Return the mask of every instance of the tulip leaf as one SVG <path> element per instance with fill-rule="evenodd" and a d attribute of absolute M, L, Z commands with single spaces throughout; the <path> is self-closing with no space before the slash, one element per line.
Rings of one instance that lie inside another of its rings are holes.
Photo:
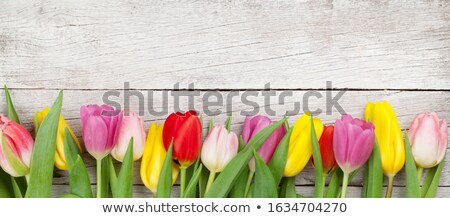
<path fill-rule="evenodd" d="M 420 196 L 420 180 L 418 179 L 418 175 L 416 166 L 414 158 L 412 153 L 410 144 L 408 136 L 406 132 L 404 133 L 405 149 L 405 157 L 406 161 L 405 165 L 406 177 L 406 197 L 409 198 L 419 198 Z"/>
<path fill-rule="evenodd" d="M 205 192 L 207 184 L 207 181 L 210 173 L 208 169 L 206 167 L 202 167 L 201 176 L 200 174 L 198 185 L 198 189 L 199 197 L 202 198 L 204 197 Z"/>
<path fill-rule="evenodd" d="M 315 182 L 314 197 L 317 198 L 322 198 L 324 193 L 325 179 L 324 179 L 321 154 L 320 152 L 320 148 L 316 134 L 313 120 L 313 116 L 312 115 L 310 116 L 311 134 L 312 154 L 314 163 L 315 175 Z"/>
<path fill-rule="evenodd" d="M 192 177 L 185 190 L 185 194 L 184 194 L 183 198 L 195 198 L 196 196 L 196 188 L 199 181 L 200 176 L 202 172 L 203 165 L 201 163 L 196 170 L 194 172 Z"/>
<path fill-rule="evenodd" d="M 60 198 L 81 198 L 81 197 L 75 194 L 74 194 L 68 193 L 70 194 L 64 194 L 59 197 Z"/>
<path fill-rule="evenodd" d="M 8 89 L 6 85 L 4 85 L 4 89 L 6 101 L 7 111 L 7 117 L 11 120 L 15 122 L 20 124 L 21 123 L 18 115 L 15 108 L 13 103 Z"/>
<path fill-rule="evenodd" d="M 343 173 L 341 169 L 339 168 L 335 170 L 332 176 L 327 189 L 325 197 L 328 198 L 337 198 L 338 196 L 339 189 L 341 185 L 343 178 Z"/>
<path fill-rule="evenodd" d="M 237 180 L 231 189 L 229 195 L 227 195 L 231 198 L 244 198 L 245 196 L 246 183 L 248 176 L 249 172 L 249 168 L 248 167 L 244 167 L 243 171 L 238 175 L 238 179 Z M 239 138 L 238 150 L 239 152 L 243 150 L 245 148 L 245 144 L 241 135 Z"/>
<path fill-rule="evenodd" d="M 133 193 L 132 194 L 133 164 L 134 164 L 133 159 L 133 138 L 131 138 L 129 142 L 128 147 L 123 160 L 119 173 L 117 177 L 117 183 L 114 188 L 115 189 L 111 189 L 113 197 L 116 198 L 131 198 Z"/>
<path fill-rule="evenodd" d="M 374 145 L 371 156 L 366 164 L 365 172 L 364 191 L 363 193 L 365 198 L 381 198 L 382 196 L 383 178 L 383 174 L 381 160 L 381 154 L 380 150 L 379 145 L 376 138 L 375 139 Z"/>
<path fill-rule="evenodd" d="M 252 197 L 257 198 L 276 198 L 278 197 L 277 186 L 271 172 L 269 168 L 261 158 L 256 151 L 257 150 L 253 150 L 253 154 L 255 158 L 255 180 L 253 188 Z"/>
<path fill-rule="evenodd" d="M 422 189 L 421 197 L 428 198 L 434 198 L 436 194 L 438 188 L 441 175 L 444 163 L 444 161 L 441 161 L 438 165 L 430 169 L 425 177 Z M 444 159 L 442 160 L 445 160 L 445 156 Z"/>
<path fill-rule="evenodd" d="M 25 197 L 27 186 L 27 182 L 25 177 L 11 177 L 11 183 L 13 187 L 14 194 L 16 198 L 23 198 L 24 195 Z"/>
<path fill-rule="evenodd" d="M 171 193 L 172 181 L 172 159 L 173 145 L 173 141 L 170 145 L 165 158 L 160 174 L 159 181 L 158 179 L 157 196 L 155 197 L 162 198 L 169 198 Z"/>
<path fill-rule="evenodd" d="M 283 177 L 281 181 L 280 195 L 278 196 L 281 198 L 297 198 L 295 183 L 295 176 L 291 176 L 293 177 Z"/>
<path fill-rule="evenodd" d="M 210 198 L 223 198 L 227 196 L 233 186 L 237 182 L 238 177 L 244 170 L 251 158 L 253 149 L 258 150 L 266 139 L 281 125 L 285 122 L 285 119 L 281 119 L 281 120 L 268 126 L 262 130 L 251 139 L 243 150 L 240 152 L 231 160 L 213 183 L 209 191 L 205 195 L 205 197 Z"/>
<path fill-rule="evenodd" d="M 229 116 L 228 116 L 225 123 L 225 127 L 228 131 L 229 133 L 231 131 L 231 127 L 232 117 L 231 115 Z"/>
<path fill-rule="evenodd" d="M 293 128 L 289 128 L 277 147 L 269 163 L 269 167 L 272 173 L 274 180 L 276 184 L 279 184 L 282 178 L 288 155 L 289 143 L 290 138 Z"/>
<path fill-rule="evenodd" d="M 47 198 L 51 197 L 54 163 L 54 155 L 56 148 L 56 139 L 62 103 L 63 95 L 61 90 L 57 99 L 44 119 L 40 126 L 36 136 L 35 143 L 32 155 L 31 162 L 29 185 L 27 190 L 26 197 L 41 198 Z"/>
<path fill-rule="evenodd" d="M 17 174 L 21 175 L 25 175 L 28 174 L 29 170 L 27 166 L 21 161 L 16 157 L 6 142 L 5 137 L 4 135 L 0 133 L 1 139 L 2 140 L 1 147 L 2 152 L 5 158 L 5 160 Z"/>
<path fill-rule="evenodd" d="M 89 175 L 85 165 L 80 155 L 81 155 L 77 146 L 74 139 L 67 128 L 65 128 L 64 133 L 64 153 L 67 165 L 69 175 L 70 183 L 70 193 L 76 195 L 80 197 L 88 198 L 92 198 L 92 192 L 91 188 Z"/>
<path fill-rule="evenodd" d="M 9 198 L 14 197 L 14 193 L 12 184 L 11 182 L 13 178 L 8 174 L 0 167 L 0 198 Z"/>
<path fill-rule="evenodd" d="M 105 178 L 109 178 L 109 181 L 110 187 L 112 191 L 117 189 L 118 183 L 119 185 L 117 175 L 115 171 L 115 167 L 114 166 L 113 161 L 110 155 L 108 155 L 106 159 L 105 157 L 104 160 L 107 159 L 108 161 L 108 167 L 107 165 L 108 171 L 108 176 Z M 102 174 L 102 182 L 105 177 L 104 178 Z M 103 167 L 103 162 L 102 164 L 102 169 Z M 104 183 L 100 184 L 103 185 L 103 184 Z"/>

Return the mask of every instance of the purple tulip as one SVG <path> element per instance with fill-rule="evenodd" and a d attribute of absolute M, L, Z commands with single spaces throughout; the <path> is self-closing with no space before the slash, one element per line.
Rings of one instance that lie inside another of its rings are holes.
<path fill-rule="evenodd" d="M 263 144 L 258 150 L 258 154 L 265 163 L 268 164 L 272 157 L 279 143 L 286 133 L 286 131 L 283 124 L 273 132 L 266 140 Z M 245 144 L 247 144 L 249 140 L 263 129 L 273 123 L 269 118 L 264 116 L 259 115 L 254 117 L 246 117 L 242 134 L 243 139 Z M 252 158 L 249 163 L 249 167 L 251 171 L 255 172 L 255 165 L 254 158 Z"/>
<path fill-rule="evenodd" d="M 121 121 L 122 117 L 120 111 L 116 110 L 112 107 L 107 105 L 85 105 L 80 108 L 80 112 L 82 125 L 82 134 L 86 149 L 92 156 L 98 160 L 102 159 L 110 153 L 114 146 L 115 140 L 119 125 Z"/>
<path fill-rule="evenodd" d="M 333 148 L 335 157 L 338 164 L 343 171 L 343 172 L 347 174 L 361 167 L 369 158 L 374 145 L 374 126 L 371 124 L 359 119 L 353 118 L 349 115 L 343 115 L 340 120 L 336 120 L 333 138 Z"/>

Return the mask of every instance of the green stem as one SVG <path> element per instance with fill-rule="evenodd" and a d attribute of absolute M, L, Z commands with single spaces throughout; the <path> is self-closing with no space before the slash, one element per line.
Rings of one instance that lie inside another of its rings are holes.
<path fill-rule="evenodd" d="M 186 169 L 188 168 L 184 167 L 180 167 L 180 173 L 181 177 L 180 186 L 180 198 L 183 198 L 184 196 L 185 189 L 186 185 Z"/>
<path fill-rule="evenodd" d="M 245 193 L 244 197 L 247 197 L 250 187 L 251 183 L 252 180 L 255 172 L 250 170 L 248 176 L 246 184 L 245 190 L 244 194 Z"/>
<path fill-rule="evenodd" d="M 101 159 L 97 159 L 96 161 L 97 167 L 97 198 L 101 198 L 102 192 L 102 172 L 101 168 L 102 164 L 102 160 Z"/>
<path fill-rule="evenodd" d="M 205 189 L 205 193 L 207 193 L 211 186 L 214 181 L 216 173 L 216 172 L 211 171 L 208 179 L 206 188 Z"/>
<path fill-rule="evenodd" d="M 388 177 L 388 186 L 387 190 L 386 195 L 385 197 L 387 198 L 391 198 L 392 195 L 393 185 L 394 176 L 390 175 Z"/>
<path fill-rule="evenodd" d="M 346 198 L 347 187 L 348 185 L 349 173 L 344 172 L 343 179 L 343 183 L 342 187 L 341 198 Z"/>
<path fill-rule="evenodd" d="M 328 174 L 324 173 L 322 175 L 322 182 L 321 186 L 322 184 L 322 189 L 321 198 L 323 198 L 326 184 L 326 180 L 328 176 Z"/>
<path fill-rule="evenodd" d="M 417 171 L 419 183 L 419 187 L 420 186 L 421 178 L 422 178 L 423 168 L 422 167 L 418 167 Z"/>

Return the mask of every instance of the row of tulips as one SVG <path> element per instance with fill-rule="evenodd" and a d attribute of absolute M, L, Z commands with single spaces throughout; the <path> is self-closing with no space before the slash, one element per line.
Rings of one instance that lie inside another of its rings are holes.
<path fill-rule="evenodd" d="M 96 183 L 97 197 L 132 197 L 133 162 L 141 158 L 140 175 L 144 185 L 157 197 L 170 197 L 173 185 L 179 176 L 180 186 L 179 197 L 300 197 L 295 188 L 295 178 L 309 162 L 314 166 L 316 179 L 314 197 L 346 197 L 348 184 L 361 168 L 365 168 L 363 197 L 382 197 L 383 174 L 387 177 L 388 185 L 385 197 L 391 197 L 395 177 L 403 167 L 406 172 L 406 197 L 434 197 L 438 186 L 447 144 L 448 130 L 445 120 L 439 120 L 436 113 L 422 113 L 416 116 L 407 132 L 403 135 L 393 109 L 387 102 L 367 103 L 364 120 L 344 115 L 332 125 L 324 125 L 320 119 L 304 113 L 290 128 L 286 117 L 276 122 L 265 116 L 246 117 L 240 137 L 230 129 L 231 117 L 223 124 L 214 124 L 211 120 L 206 138 L 202 137 L 202 118 L 194 111 L 171 113 L 162 125 L 152 123 L 146 135 L 142 119 L 131 110 L 119 111 L 108 105 L 84 105 L 80 110 L 83 142 L 88 153 L 97 160 L 97 172 Z M 62 91 L 52 107 L 37 113 L 33 120 L 35 127 L 35 138 L 21 125 L 8 91 L 5 85 L 7 116 L 0 115 L 0 180 L 0 196 L 13 197 L 51 197 L 53 167 L 68 171 L 70 178 L 70 191 L 62 197 L 92 197 L 91 180 L 81 157 L 82 147 L 60 112 L 62 104 Z M 121 163 L 119 173 L 116 168 L 112 158 Z M 428 172 L 421 186 L 423 168 Z"/>

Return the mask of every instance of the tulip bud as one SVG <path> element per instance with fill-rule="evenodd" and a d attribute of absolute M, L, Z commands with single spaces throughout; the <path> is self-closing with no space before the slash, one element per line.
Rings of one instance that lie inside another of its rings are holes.
<path fill-rule="evenodd" d="M 229 131 L 222 125 L 217 124 L 212 130 L 205 139 L 202 149 L 201 154 L 201 159 L 203 164 L 208 168 L 210 172 L 215 172 L 213 173 L 221 172 L 225 167 L 236 155 L 238 151 L 238 139 L 235 133 Z"/>
<path fill-rule="evenodd" d="M 201 146 L 202 129 L 200 121 L 195 111 L 189 111 L 184 114 L 180 112 L 173 113 L 166 119 L 163 131 L 163 140 L 166 151 L 169 149 L 171 143 L 173 142 L 173 158 L 179 162 L 182 168 L 187 168 L 195 162 L 199 154 Z"/>
<path fill-rule="evenodd" d="M 12 121 L 0 113 L 0 165 L 3 170 L 12 176 L 17 177 L 28 175 L 30 166 L 31 160 L 32 151 L 34 146 L 34 142 L 31 135 L 24 127 L 17 123 Z"/>
<path fill-rule="evenodd" d="M 439 119 L 436 113 L 433 112 L 429 113 L 421 113 L 416 116 L 414 120 L 409 129 L 408 133 L 412 151 L 415 161 L 418 166 L 422 168 L 430 168 L 440 163 L 443 159 L 446 151 L 448 139 L 448 127 L 446 121 L 443 119 Z"/>
<path fill-rule="evenodd" d="M 144 185 L 152 191 L 154 195 L 156 195 L 160 174 L 163 166 L 164 160 L 166 156 L 166 152 L 164 148 L 162 137 L 163 127 L 164 124 L 158 127 L 155 123 L 152 123 L 148 133 L 141 164 L 140 172 L 142 181 L 143 181 Z M 176 180 L 179 173 L 179 167 L 176 163 L 172 162 L 172 185 Z"/>
<path fill-rule="evenodd" d="M 320 148 L 321 157 L 323 169 L 323 173 L 327 175 L 336 169 L 338 165 L 337 164 L 334 156 L 333 147 L 333 140 L 334 128 L 333 124 L 328 126 L 324 126 L 324 129 L 322 135 L 318 141 Z M 314 163 L 313 158 L 311 158 L 311 161 L 313 165 Z"/>
<path fill-rule="evenodd" d="M 275 130 L 266 140 L 258 150 L 258 154 L 265 163 L 268 164 L 272 158 L 273 155 L 279 143 L 284 136 L 286 132 L 283 124 Z M 245 144 L 247 144 L 250 139 L 257 134 L 263 129 L 273 123 L 269 118 L 264 116 L 258 115 L 259 116 L 251 117 L 247 116 L 245 119 L 244 124 L 242 136 Z M 253 157 L 249 162 L 249 167 L 251 171 L 255 172 L 255 161 Z"/>
<path fill-rule="evenodd" d="M 56 142 L 55 163 L 55 165 L 58 169 L 63 170 L 67 170 L 67 165 L 65 157 L 64 148 L 64 132 L 66 127 L 72 136 L 79 150 L 81 151 L 81 146 L 77 138 L 71 129 L 62 115 L 60 115 L 57 133 Z M 49 111 L 49 110 L 48 106 L 41 111 L 37 113 L 36 114 L 36 119 L 33 120 L 34 125 L 37 126 L 42 124 L 42 122 L 47 115 Z M 38 124 L 35 124 L 37 120 Z"/>
<path fill-rule="evenodd" d="M 111 106 L 105 105 L 100 106 L 96 105 L 85 105 L 80 108 L 80 112 L 82 125 L 82 134 L 86 149 L 92 156 L 98 160 L 102 159 L 110 153 L 115 143 L 115 137 L 117 133 L 118 129 L 120 123 L 122 118 L 122 114 L 118 110 L 114 110 Z"/>
<path fill-rule="evenodd" d="M 367 161 L 371 154 L 374 144 L 374 126 L 371 124 L 359 119 L 353 118 L 349 115 L 343 115 L 340 120 L 336 120 L 333 137 L 333 149 L 336 161 L 344 173 L 348 174 L 353 171 L 361 167 Z"/>
<path fill-rule="evenodd" d="M 287 177 L 291 177 L 296 175 L 303 170 L 306 165 L 310 159 L 312 154 L 311 129 L 310 116 L 307 114 L 303 114 L 296 122 L 293 127 L 293 128 L 289 143 L 288 156 L 283 176 Z M 313 118 L 314 126 L 317 139 L 321 137 L 324 127 L 321 120 L 318 118 Z"/>
<path fill-rule="evenodd" d="M 128 148 L 129 143 L 132 137 L 133 139 L 133 159 L 134 161 L 138 160 L 142 156 L 145 144 L 145 134 L 144 125 L 143 121 L 137 114 L 130 110 L 130 111 L 126 112 L 122 111 L 121 113 L 123 114 L 121 122 L 119 124 L 118 131 L 116 136 L 115 145 L 110 154 L 118 161 L 122 162 Z"/>
<path fill-rule="evenodd" d="M 365 116 L 366 121 L 372 122 L 375 128 L 375 134 L 380 149 L 383 172 L 387 176 L 395 176 L 403 167 L 405 163 L 405 152 L 404 141 L 398 121 L 393 109 L 386 101 L 382 102 L 378 102 L 375 104 L 369 102 L 366 107 Z"/>

